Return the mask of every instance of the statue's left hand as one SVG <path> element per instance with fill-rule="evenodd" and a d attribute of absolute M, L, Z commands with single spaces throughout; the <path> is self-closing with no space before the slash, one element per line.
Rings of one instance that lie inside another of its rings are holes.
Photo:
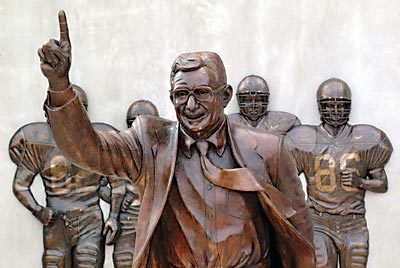
<path fill-rule="evenodd" d="M 103 235 L 107 236 L 106 237 L 106 241 L 105 241 L 107 245 L 110 245 L 114 243 L 117 237 L 118 231 L 119 230 L 118 226 L 118 222 L 117 218 L 113 217 L 109 217 L 105 224 L 103 232 Z"/>
<path fill-rule="evenodd" d="M 38 50 L 38 54 L 40 58 L 41 64 L 41 70 L 44 75 L 48 80 L 51 89 L 56 90 L 61 90 L 66 89 L 69 85 L 69 79 L 68 75 L 71 64 L 71 43 L 69 38 L 68 27 L 65 13 L 62 9 L 58 14 L 59 21 L 60 35 L 60 40 L 51 39 Z"/>

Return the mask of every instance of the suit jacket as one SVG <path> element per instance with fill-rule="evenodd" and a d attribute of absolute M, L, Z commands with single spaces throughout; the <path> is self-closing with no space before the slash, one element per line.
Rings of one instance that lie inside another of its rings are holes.
<path fill-rule="evenodd" d="M 108 176 L 128 177 L 139 186 L 141 198 L 141 209 L 138 221 L 134 263 L 132 267 L 168 267 L 162 245 L 162 233 L 159 227 L 159 221 L 166 203 L 173 178 L 178 146 L 179 125 L 175 122 L 155 117 L 138 117 L 132 127 L 124 132 L 99 133 L 93 129 L 79 100 L 76 96 L 61 107 L 53 108 L 46 107 L 49 120 L 56 142 L 65 155 L 78 165 Z M 273 231 L 272 258 L 272 267 L 303 268 L 315 267 L 315 256 L 312 241 L 313 236 L 311 216 L 305 203 L 304 196 L 293 159 L 283 147 L 281 137 L 255 129 L 247 128 L 228 122 L 228 136 L 231 142 L 233 155 L 239 166 L 247 168 L 262 181 L 265 191 L 256 192 Z"/>

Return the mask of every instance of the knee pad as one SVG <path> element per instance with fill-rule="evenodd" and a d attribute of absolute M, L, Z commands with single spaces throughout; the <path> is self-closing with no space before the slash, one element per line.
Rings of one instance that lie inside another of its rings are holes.
<path fill-rule="evenodd" d="M 361 243 L 359 244 L 351 245 L 349 249 L 350 256 L 348 258 L 350 259 L 348 260 L 349 264 L 348 267 L 361 268 L 365 268 L 367 264 L 369 249 L 368 244 Z"/>
<path fill-rule="evenodd" d="M 114 266 L 117 268 L 130 268 L 132 267 L 133 259 L 133 255 L 131 251 L 119 251 L 113 253 Z"/>
<path fill-rule="evenodd" d="M 78 263 L 78 267 L 92 268 L 96 268 L 98 265 L 98 260 L 101 256 L 99 250 L 101 249 L 93 245 L 78 245 L 76 249 L 76 258 Z"/>
<path fill-rule="evenodd" d="M 62 251 L 52 249 L 48 249 L 44 251 L 42 259 L 42 263 L 44 268 L 64 268 L 65 266 L 65 253 Z"/>

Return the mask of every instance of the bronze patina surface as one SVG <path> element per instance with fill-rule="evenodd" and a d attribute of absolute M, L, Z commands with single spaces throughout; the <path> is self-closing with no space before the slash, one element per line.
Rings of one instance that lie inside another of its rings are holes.
<path fill-rule="evenodd" d="M 386 173 L 384 168 L 390 157 L 393 149 L 391 144 L 384 132 L 371 125 L 352 125 L 348 124 L 351 108 L 351 92 L 349 86 L 342 80 L 333 78 L 325 81 L 321 84 L 317 92 L 317 100 L 322 123 L 317 126 L 304 125 L 295 128 L 288 132 L 285 138 L 286 145 L 296 160 L 298 171 L 304 174 L 307 182 L 308 202 L 312 212 L 315 231 L 314 235 L 317 259 L 317 267 L 327 267 L 336 268 L 339 260 L 340 268 L 359 267 L 366 267 L 367 263 L 369 246 L 369 236 L 365 216 L 365 191 L 371 191 L 381 193 L 386 192 L 388 185 Z"/>
<path fill-rule="evenodd" d="M 56 142 L 63 154 L 80 166 L 103 175 L 129 179 L 138 187 L 141 203 L 137 229 L 133 267 L 315 267 L 311 215 L 306 204 L 294 161 L 284 147 L 282 137 L 256 129 L 244 128 L 227 120 L 224 111 L 232 96 L 232 88 L 227 82 L 224 64 L 219 56 L 212 52 L 193 52 L 179 55 L 173 63 L 170 79 L 170 100 L 175 109 L 178 122 L 171 121 L 156 117 L 138 117 L 127 131 L 119 132 L 100 132 L 93 128 L 79 100 L 70 85 L 68 74 L 71 63 L 71 46 L 65 14 L 62 10 L 59 14 L 60 40 L 51 40 L 39 50 L 42 71 L 49 83 L 47 114 Z"/>
<path fill-rule="evenodd" d="M 104 260 L 103 217 L 99 204 L 100 175 L 71 163 L 60 151 L 55 142 L 49 125 L 44 122 L 36 122 L 25 125 L 18 130 L 11 139 L 9 146 L 9 153 L 12 160 L 17 166 L 17 168 L 13 182 L 13 190 L 16 197 L 43 225 L 43 235 L 44 251 L 42 261 L 44 267 L 102 267 Z M 30 189 L 37 174 L 42 178 L 46 196 L 46 205 L 42 205 L 37 202 Z M 83 113 L 87 108 L 87 98 L 85 93 L 80 87 L 73 85 L 74 90 L 81 100 Z M 116 129 L 105 123 L 93 123 L 92 127 L 100 132 L 114 130 Z M 120 202 L 112 206 L 110 216 L 106 223 L 116 222 L 112 215 L 118 214 Z M 119 187 L 120 182 L 107 177 L 103 179 L 110 180 L 115 188 Z M 110 232 L 115 235 L 118 227 L 114 225 Z M 112 195 L 112 199 L 118 199 L 117 195 Z"/>

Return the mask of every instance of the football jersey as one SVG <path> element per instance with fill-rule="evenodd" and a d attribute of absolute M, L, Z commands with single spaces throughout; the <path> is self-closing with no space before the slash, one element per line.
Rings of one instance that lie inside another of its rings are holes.
<path fill-rule="evenodd" d="M 40 174 L 45 188 L 47 204 L 55 209 L 64 207 L 60 203 L 64 203 L 68 209 L 74 209 L 74 202 L 82 202 L 88 206 L 97 204 L 99 199 L 98 192 L 100 185 L 100 178 L 101 176 L 90 171 L 82 169 L 74 165 L 63 155 L 56 145 L 52 135 L 51 129 L 47 123 L 38 122 L 26 125 L 22 127 L 15 133 L 10 142 L 9 147 L 9 152 L 11 160 L 19 167 L 23 167 L 24 171 L 35 175 Z M 93 125 L 96 130 L 105 131 L 116 130 L 109 125 L 102 123 L 94 123 Z"/>
<path fill-rule="evenodd" d="M 286 112 L 276 111 L 268 111 L 265 115 L 261 117 L 257 123 L 256 128 L 273 132 L 284 135 L 292 128 L 301 124 L 299 119 L 294 115 Z M 230 122 L 232 122 L 249 127 L 253 127 L 248 121 L 244 115 L 238 113 L 228 115 Z"/>
<path fill-rule="evenodd" d="M 285 145 L 295 159 L 299 174 L 304 173 L 306 179 L 308 200 L 309 206 L 321 212 L 344 215 L 353 214 L 365 214 L 365 206 L 364 199 L 366 190 L 359 188 L 344 186 L 341 181 L 341 173 L 345 170 L 354 170 L 358 176 L 365 179 L 369 179 L 368 172 L 375 169 L 383 168 L 389 160 L 393 149 L 391 144 L 384 132 L 370 125 L 356 125 L 352 126 L 347 124 L 341 133 L 334 137 L 329 134 L 322 125 L 316 126 L 309 126 L 305 125 L 294 128 L 285 136 Z"/>

